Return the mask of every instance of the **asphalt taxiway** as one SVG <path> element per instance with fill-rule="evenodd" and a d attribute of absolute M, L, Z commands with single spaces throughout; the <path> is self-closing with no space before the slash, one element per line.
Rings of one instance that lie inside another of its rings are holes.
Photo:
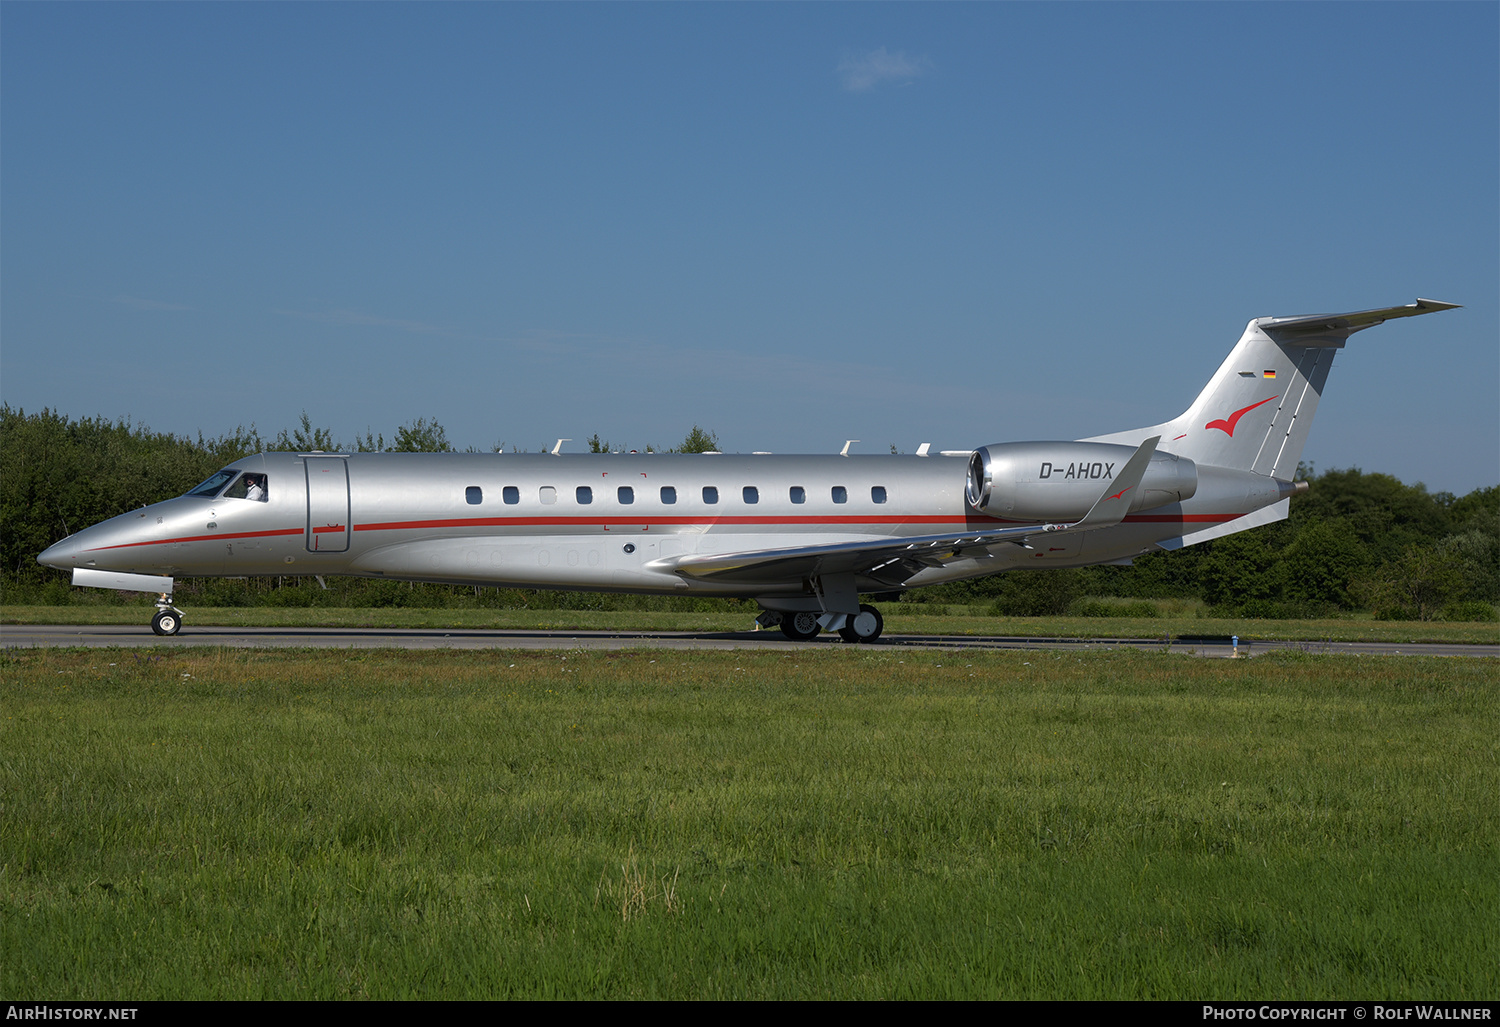
<path fill-rule="evenodd" d="M 186 627 L 176 636 L 158 637 L 144 625 L 69 626 L 53 625 L 4 625 L 0 627 L 0 644 L 6 648 L 111 647 L 351 648 L 364 649 L 585 649 L 612 650 L 636 648 L 733 650 L 747 648 L 797 650 L 846 645 L 834 634 L 806 642 L 793 642 L 777 632 L 692 632 L 500 630 L 450 629 Z M 1500 658 L 1500 644 L 1240 640 L 1237 652 L 1230 636 L 1163 638 L 1045 638 L 1010 636 L 950 636 L 926 634 L 886 634 L 871 648 L 914 647 L 953 650 L 1102 650 L 1126 648 L 1218 658 L 1247 657 L 1282 649 L 1322 654 L 1413 655 Z"/>

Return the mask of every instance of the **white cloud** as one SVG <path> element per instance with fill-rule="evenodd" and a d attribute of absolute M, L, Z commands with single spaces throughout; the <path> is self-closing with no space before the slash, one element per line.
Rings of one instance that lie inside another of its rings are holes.
<path fill-rule="evenodd" d="M 886 81 L 907 82 L 922 75 L 931 68 L 931 63 L 926 56 L 909 57 L 902 51 L 891 53 L 883 46 L 860 57 L 846 56 L 840 63 L 838 69 L 842 77 L 845 89 L 854 92 L 865 92 Z"/>

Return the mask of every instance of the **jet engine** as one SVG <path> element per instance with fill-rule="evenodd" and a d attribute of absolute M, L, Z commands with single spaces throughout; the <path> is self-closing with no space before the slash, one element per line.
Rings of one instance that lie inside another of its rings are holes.
<path fill-rule="evenodd" d="M 975 450 L 970 459 L 966 490 L 967 501 L 975 511 L 1009 520 L 1043 522 L 1072 521 L 1084 517 L 1135 451 L 1131 446 L 1082 442 L 1030 442 L 991 445 Z M 1128 511 L 1147 510 L 1190 499 L 1197 491 L 1198 471 L 1192 459 L 1156 451 Z"/>

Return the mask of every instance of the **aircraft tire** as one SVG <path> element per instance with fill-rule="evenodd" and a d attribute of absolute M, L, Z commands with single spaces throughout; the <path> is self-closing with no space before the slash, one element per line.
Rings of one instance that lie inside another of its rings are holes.
<path fill-rule="evenodd" d="M 181 616 L 172 611 L 164 610 L 156 613 L 151 622 L 151 626 L 154 633 L 160 636 L 171 636 L 177 634 L 181 626 Z"/>
<path fill-rule="evenodd" d="M 838 632 L 847 643 L 873 642 L 879 638 L 883 630 L 883 618 L 876 608 L 867 604 L 862 604 L 859 613 L 849 619 L 847 625 Z"/>
<path fill-rule="evenodd" d="M 817 621 L 818 615 L 812 612 L 804 611 L 794 613 L 784 614 L 780 626 L 781 630 L 785 636 L 794 641 L 805 641 L 813 639 L 820 633 L 821 629 Z"/>

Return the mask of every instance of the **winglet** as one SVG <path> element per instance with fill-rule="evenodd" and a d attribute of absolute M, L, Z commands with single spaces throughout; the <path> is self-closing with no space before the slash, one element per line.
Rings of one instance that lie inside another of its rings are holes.
<path fill-rule="evenodd" d="M 1132 504 L 1161 436 L 1153 436 L 1143 442 L 1093 506 L 1081 520 L 1069 526 L 1067 530 L 1076 531 L 1109 527 L 1121 522 Z"/>

